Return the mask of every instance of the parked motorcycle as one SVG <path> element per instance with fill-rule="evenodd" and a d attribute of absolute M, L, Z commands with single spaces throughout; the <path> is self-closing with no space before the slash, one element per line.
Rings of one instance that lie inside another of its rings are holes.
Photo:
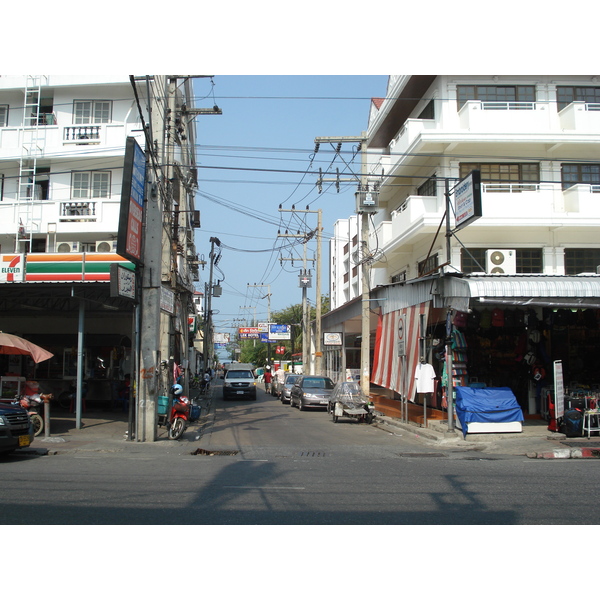
<path fill-rule="evenodd" d="M 38 436 L 43 432 L 44 426 L 43 410 L 44 402 L 53 399 L 53 394 L 40 394 L 26 395 L 25 394 L 16 397 L 17 400 L 21 407 L 26 408 L 33 426 L 33 430 L 34 436 Z"/>
<path fill-rule="evenodd" d="M 172 386 L 171 391 L 174 397 L 167 424 L 167 430 L 168 438 L 175 441 L 181 437 L 187 428 L 190 417 L 190 410 L 191 404 L 188 398 L 182 395 L 183 389 L 181 385 L 177 384 Z"/>

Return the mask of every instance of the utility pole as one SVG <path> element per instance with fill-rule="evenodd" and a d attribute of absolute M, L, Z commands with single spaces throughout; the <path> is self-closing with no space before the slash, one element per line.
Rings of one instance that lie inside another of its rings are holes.
<path fill-rule="evenodd" d="M 270 364 L 271 360 L 271 356 L 270 352 L 271 348 L 270 343 L 268 340 L 269 334 L 269 328 L 271 321 L 271 299 L 270 284 L 256 284 L 252 285 L 248 283 L 246 287 L 255 287 L 259 288 L 268 287 L 268 293 L 260 299 L 262 300 L 268 298 L 267 326 L 267 364 Z"/>
<path fill-rule="evenodd" d="M 360 215 L 361 227 L 361 238 L 360 242 L 363 250 L 361 254 L 361 285 L 362 289 L 361 326 L 361 352 L 360 375 L 361 390 L 368 398 L 370 390 L 370 298 L 368 265 L 365 259 L 368 254 L 368 237 L 369 229 L 367 212 L 359 210 L 357 205 L 357 211 Z M 361 175 L 359 180 L 356 176 L 343 181 L 348 182 L 359 182 L 359 195 L 362 190 L 368 190 L 366 153 L 365 144 L 367 140 L 365 132 L 360 136 L 320 137 L 315 138 L 315 144 L 326 143 L 337 144 L 339 149 L 343 143 L 348 142 L 361 144 Z M 320 177 L 318 182 L 319 190 L 322 182 L 335 182 L 339 189 L 340 178 L 339 173 L 335 179 L 325 179 Z"/>
<path fill-rule="evenodd" d="M 304 239 L 303 260 L 303 269 L 300 275 L 300 286 L 302 290 L 302 315 L 303 363 L 303 373 L 308 374 L 322 374 L 322 361 L 321 316 L 322 309 L 321 302 L 321 251 L 322 229 L 322 209 L 314 210 L 309 210 L 308 207 L 304 210 L 297 209 L 293 206 L 291 210 L 283 210 L 280 205 L 279 212 L 305 213 L 318 215 L 317 229 L 307 234 L 300 234 L 278 233 L 278 237 Z M 315 372 L 312 373 L 310 357 L 309 314 L 307 298 L 307 289 L 310 285 L 310 276 L 306 269 L 307 257 L 306 246 L 309 240 L 316 235 L 317 239 L 316 272 L 317 279 L 316 296 L 315 361 Z M 281 263 L 285 260 L 294 260 L 280 258 Z"/>
<path fill-rule="evenodd" d="M 215 263 L 215 245 L 219 247 L 221 243 L 219 239 L 215 237 L 211 237 L 209 241 L 211 242 L 211 249 L 209 258 L 210 262 L 209 279 L 206 291 L 206 305 L 204 329 L 204 341 L 203 345 L 204 355 L 204 373 L 209 368 L 212 355 L 213 338 L 212 337 L 212 307 L 211 309 L 213 290 L 213 271 Z"/>

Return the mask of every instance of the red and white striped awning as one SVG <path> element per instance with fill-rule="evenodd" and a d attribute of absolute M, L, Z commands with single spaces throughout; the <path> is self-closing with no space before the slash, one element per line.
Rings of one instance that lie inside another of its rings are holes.
<path fill-rule="evenodd" d="M 382 387 L 393 390 L 403 396 L 406 392 L 406 399 L 413 401 L 416 388 L 414 375 L 419 358 L 420 315 L 425 315 L 425 323 L 429 313 L 430 303 L 429 301 L 381 315 L 379 319 L 376 335 L 373 368 L 371 378 L 371 382 Z M 403 362 L 399 355 L 399 343 L 403 338 L 406 358 Z M 404 363 L 406 372 L 403 379 L 402 367 Z M 399 325 L 401 321 L 403 325 L 402 331 L 399 333 Z"/>

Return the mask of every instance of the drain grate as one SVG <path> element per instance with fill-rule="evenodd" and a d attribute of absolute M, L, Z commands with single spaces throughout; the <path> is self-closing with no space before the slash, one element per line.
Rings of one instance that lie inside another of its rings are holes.
<path fill-rule="evenodd" d="M 207 450 L 199 448 L 190 454 L 195 455 L 203 455 L 207 456 L 224 455 L 230 456 L 239 454 L 237 450 Z"/>
<path fill-rule="evenodd" d="M 300 454 L 301 457 L 325 457 L 325 452 L 317 451 L 301 451 Z"/>
<path fill-rule="evenodd" d="M 430 453 L 399 453 L 398 456 L 406 458 L 432 458 L 447 457 L 447 455 L 443 453 L 438 453 L 432 452 Z"/>

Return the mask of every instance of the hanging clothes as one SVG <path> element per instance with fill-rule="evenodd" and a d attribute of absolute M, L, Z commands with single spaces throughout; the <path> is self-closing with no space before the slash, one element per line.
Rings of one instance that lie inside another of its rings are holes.
<path fill-rule="evenodd" d="M 435 389 L 434 383 L 436 376 L 434 368 L 430 363 L 419 363 L 416 368 L 415 372 L 416 388 L 416 393 L 433 393 Z"/>

